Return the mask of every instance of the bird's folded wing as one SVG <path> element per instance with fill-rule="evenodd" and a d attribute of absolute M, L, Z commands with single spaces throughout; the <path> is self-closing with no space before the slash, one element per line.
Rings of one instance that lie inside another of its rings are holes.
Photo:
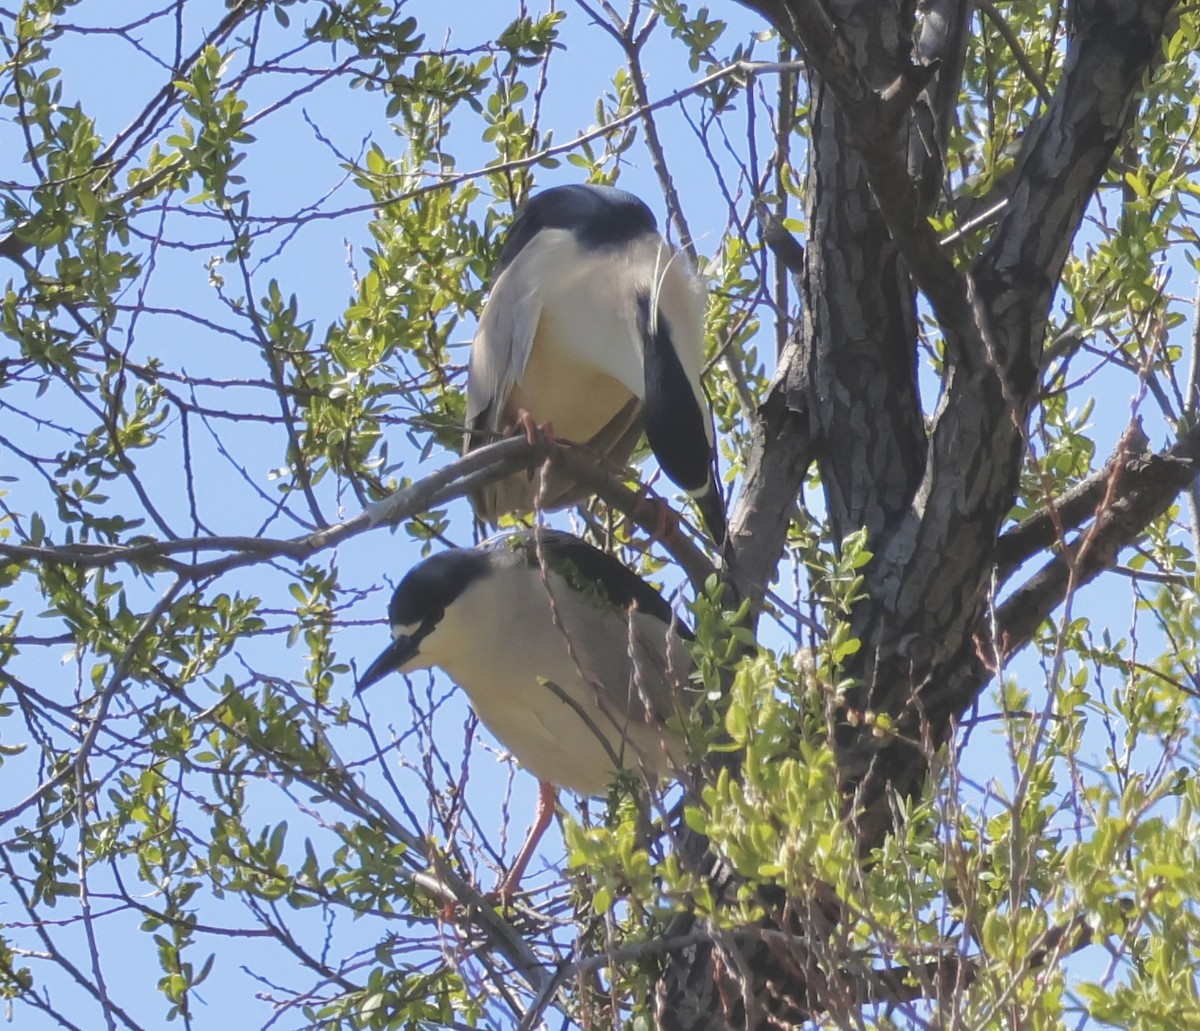
<path fill-rule="evenodd" d="M 655 718 L 661 721 L 685 714 L 691 703 L 689 680 L 692 669 L 692 660 L 686 642 L 658 619 L 638 614 L 634 618 L 635 683 Z"/>
<path fill-rule="evenodd" d="M 537 278 L 530 274 L 531 258 L 536 246 L 524 249 L 497 279 L 484 310 L 472 345 L 468 377 L 466 422 L 471 430 L 499 431 L 506 402 L 514 384 L 521 380 L 531 351 L 541 315 L 542 301 Z"/>

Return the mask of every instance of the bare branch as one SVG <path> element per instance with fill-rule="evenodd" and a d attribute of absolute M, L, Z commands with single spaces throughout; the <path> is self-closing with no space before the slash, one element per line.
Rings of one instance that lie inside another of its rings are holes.
<path fill-rule="evenodd" d="M 1136 426 L 1134 436 L 1123 436 L 1116 449 L 1102 468 L 1057 498 L 1051 500 L 1046 508 L 1031 515 L 998 538 L 995 555 L 997 585 L 1003 585 L 1019 565 L 1040 551 L 1063 544 L 1061 531 L 1075 529 L 1094 515 L 1118 470 L 1141 458 L 1150 458 L 1144 454 L 1149 442 Z"/>
<path fill-rule="evenodd" d="M 576 480 L 648 533 L 656 533 L 660 521 L 661 499 L 650 490 L 633 491 L 585 450 L 566 444 L 530 443 L 519 436 L 478 449 L 380 501 L 350 519 L 295 538 L 282 540 L 259 537 L 193 537 L 119 545 L 72 544 L 57 546 L 14 545 L 0 542 L 0 556 L 88 568 L 101 568 L 119 564 L 166 569 L 190 581 L 197 581 L 274 556 L 302 560 L 380 525 L 395 525 L 462 496 L 482 485 L 547 460 L 561 462 Z M 675 534 L 660 542 L 699 588 L 715 570 L 702 551 L 682 536 Z M 187 564 L 172 560 L 171 555 L 215 551 L 230 553 L 205 563 Z"/>
<path fill-rule="evenodd" d="M 1018 65 L 1034 87 L 1044 106 L 1049 104 L 1053 101 L 1050 91 L 1040 75 L 1029 60 L 1017 35 L 997 8 L 988 0 L 974 0 L 975 6 L 987 16 L 1003 37 Z"/>

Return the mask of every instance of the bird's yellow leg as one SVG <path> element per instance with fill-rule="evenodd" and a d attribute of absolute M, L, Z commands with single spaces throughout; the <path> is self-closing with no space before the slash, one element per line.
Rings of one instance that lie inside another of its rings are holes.
<path fill-rule="evenodd" d="M 640 550 L 648 551 L 655 542 L 663 542 L 668 544 L 677 539 L 680 532 L 680 516 L 664 499 L 656 497 L 652 498 L 648 496 L 649 487 L 643 486 L 638 490 L 639 500 L 635 512 L 638 521 L 644 525 L 652 525 L 649 538 L 643 545 L 633 545 Z"/>
<path fill-rule="evenodd" d="M 548 827 L 553 817 L 556 799 L 556 788 L 551 784 L 542 780 L 539 785 L 539 794 L 533 822 L 517 856 L 505 877 L 492 893 L 502 905 L 509 905 L 519 888 L 520 882 L 542 836 Z"/>

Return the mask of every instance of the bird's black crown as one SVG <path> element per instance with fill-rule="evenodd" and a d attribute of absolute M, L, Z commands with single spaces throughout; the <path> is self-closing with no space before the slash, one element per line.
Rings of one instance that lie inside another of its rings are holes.
<path fill-rule="evenodd" d="M 650 208 L 637 196 L 617 188 L 588 184 L 571 184 L 547 189 L 532 196 L 514 219 L 500 257 L 497 273 L 501 272 L 538 233 L 545 229 L 569 229 L 583 248 L 591 250 L 628 242 L 648 233 L 657 233 L 656 220 Z"/>
<path fill-rule="evenodd" d="M 433 555 L 412 569 L 404 576 L 394 593 L 388 608 L 389 621 L 392 626 L 416 626 L 424 623 L 431 617 L 436 621 L 448 606 L 452 604 L 470 584 L 486 575 L 490 568 L 487 556 L 473 549 L 455 549 Z"/>

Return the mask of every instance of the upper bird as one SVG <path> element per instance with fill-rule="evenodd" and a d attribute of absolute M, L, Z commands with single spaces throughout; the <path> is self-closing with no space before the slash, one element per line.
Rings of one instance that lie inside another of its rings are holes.
<path fill-rule="evenodd" d="M 671 607 L 659 593 L 617 559 L 568 534 L 543 527 L 500 534 L 473 549 L 454 549 L 433 555 L 404 575 L 388 605 L 392 642 L 366 670 L 356 685 L 359 692 L 394 671 L 405 673 L 437 665 L 465 690 L 477 715 L 499 741 L 542 782 L 536 821 L 498 894 L 511 897 L 540 835 L 552 818 L 555 785 L 583 795 L 604 795 L 618 769 L 640 770 L 650 775 L 669 775 L 686 761 L 685 738 L 667 722 L 688 707 L 686 687 L 693 662 L 685 644 L 692 634 L 674 619 Z"/>
<path fill-rule="evenodd" d="M 595 185 L 575 184 L 546 189 L 527 201 L 511 225 L 471 349 L 464 454 L 520 427 L 542 426 L 558 438 L 585 444 L 622 465 L 633 451 L 643 429 L 664 473 L 695 498 L 710 536 L 721 545 L 726 529 L 724 503 L 717 484 L 712 416 L 700 380 L 704 354 L 704 293 L 687 260 L 658 234 L 654 215 L 642 200 L 623 190 Z M 541 480 L 522 471 L 479 489 L 471 498 L 479 518 L 494 525 L 501 514 L 534 510 Z M 552 474 L 540 502 L 543 508 L 563 507 L 582 496 L 578 486 L 562 473 Z"/>

